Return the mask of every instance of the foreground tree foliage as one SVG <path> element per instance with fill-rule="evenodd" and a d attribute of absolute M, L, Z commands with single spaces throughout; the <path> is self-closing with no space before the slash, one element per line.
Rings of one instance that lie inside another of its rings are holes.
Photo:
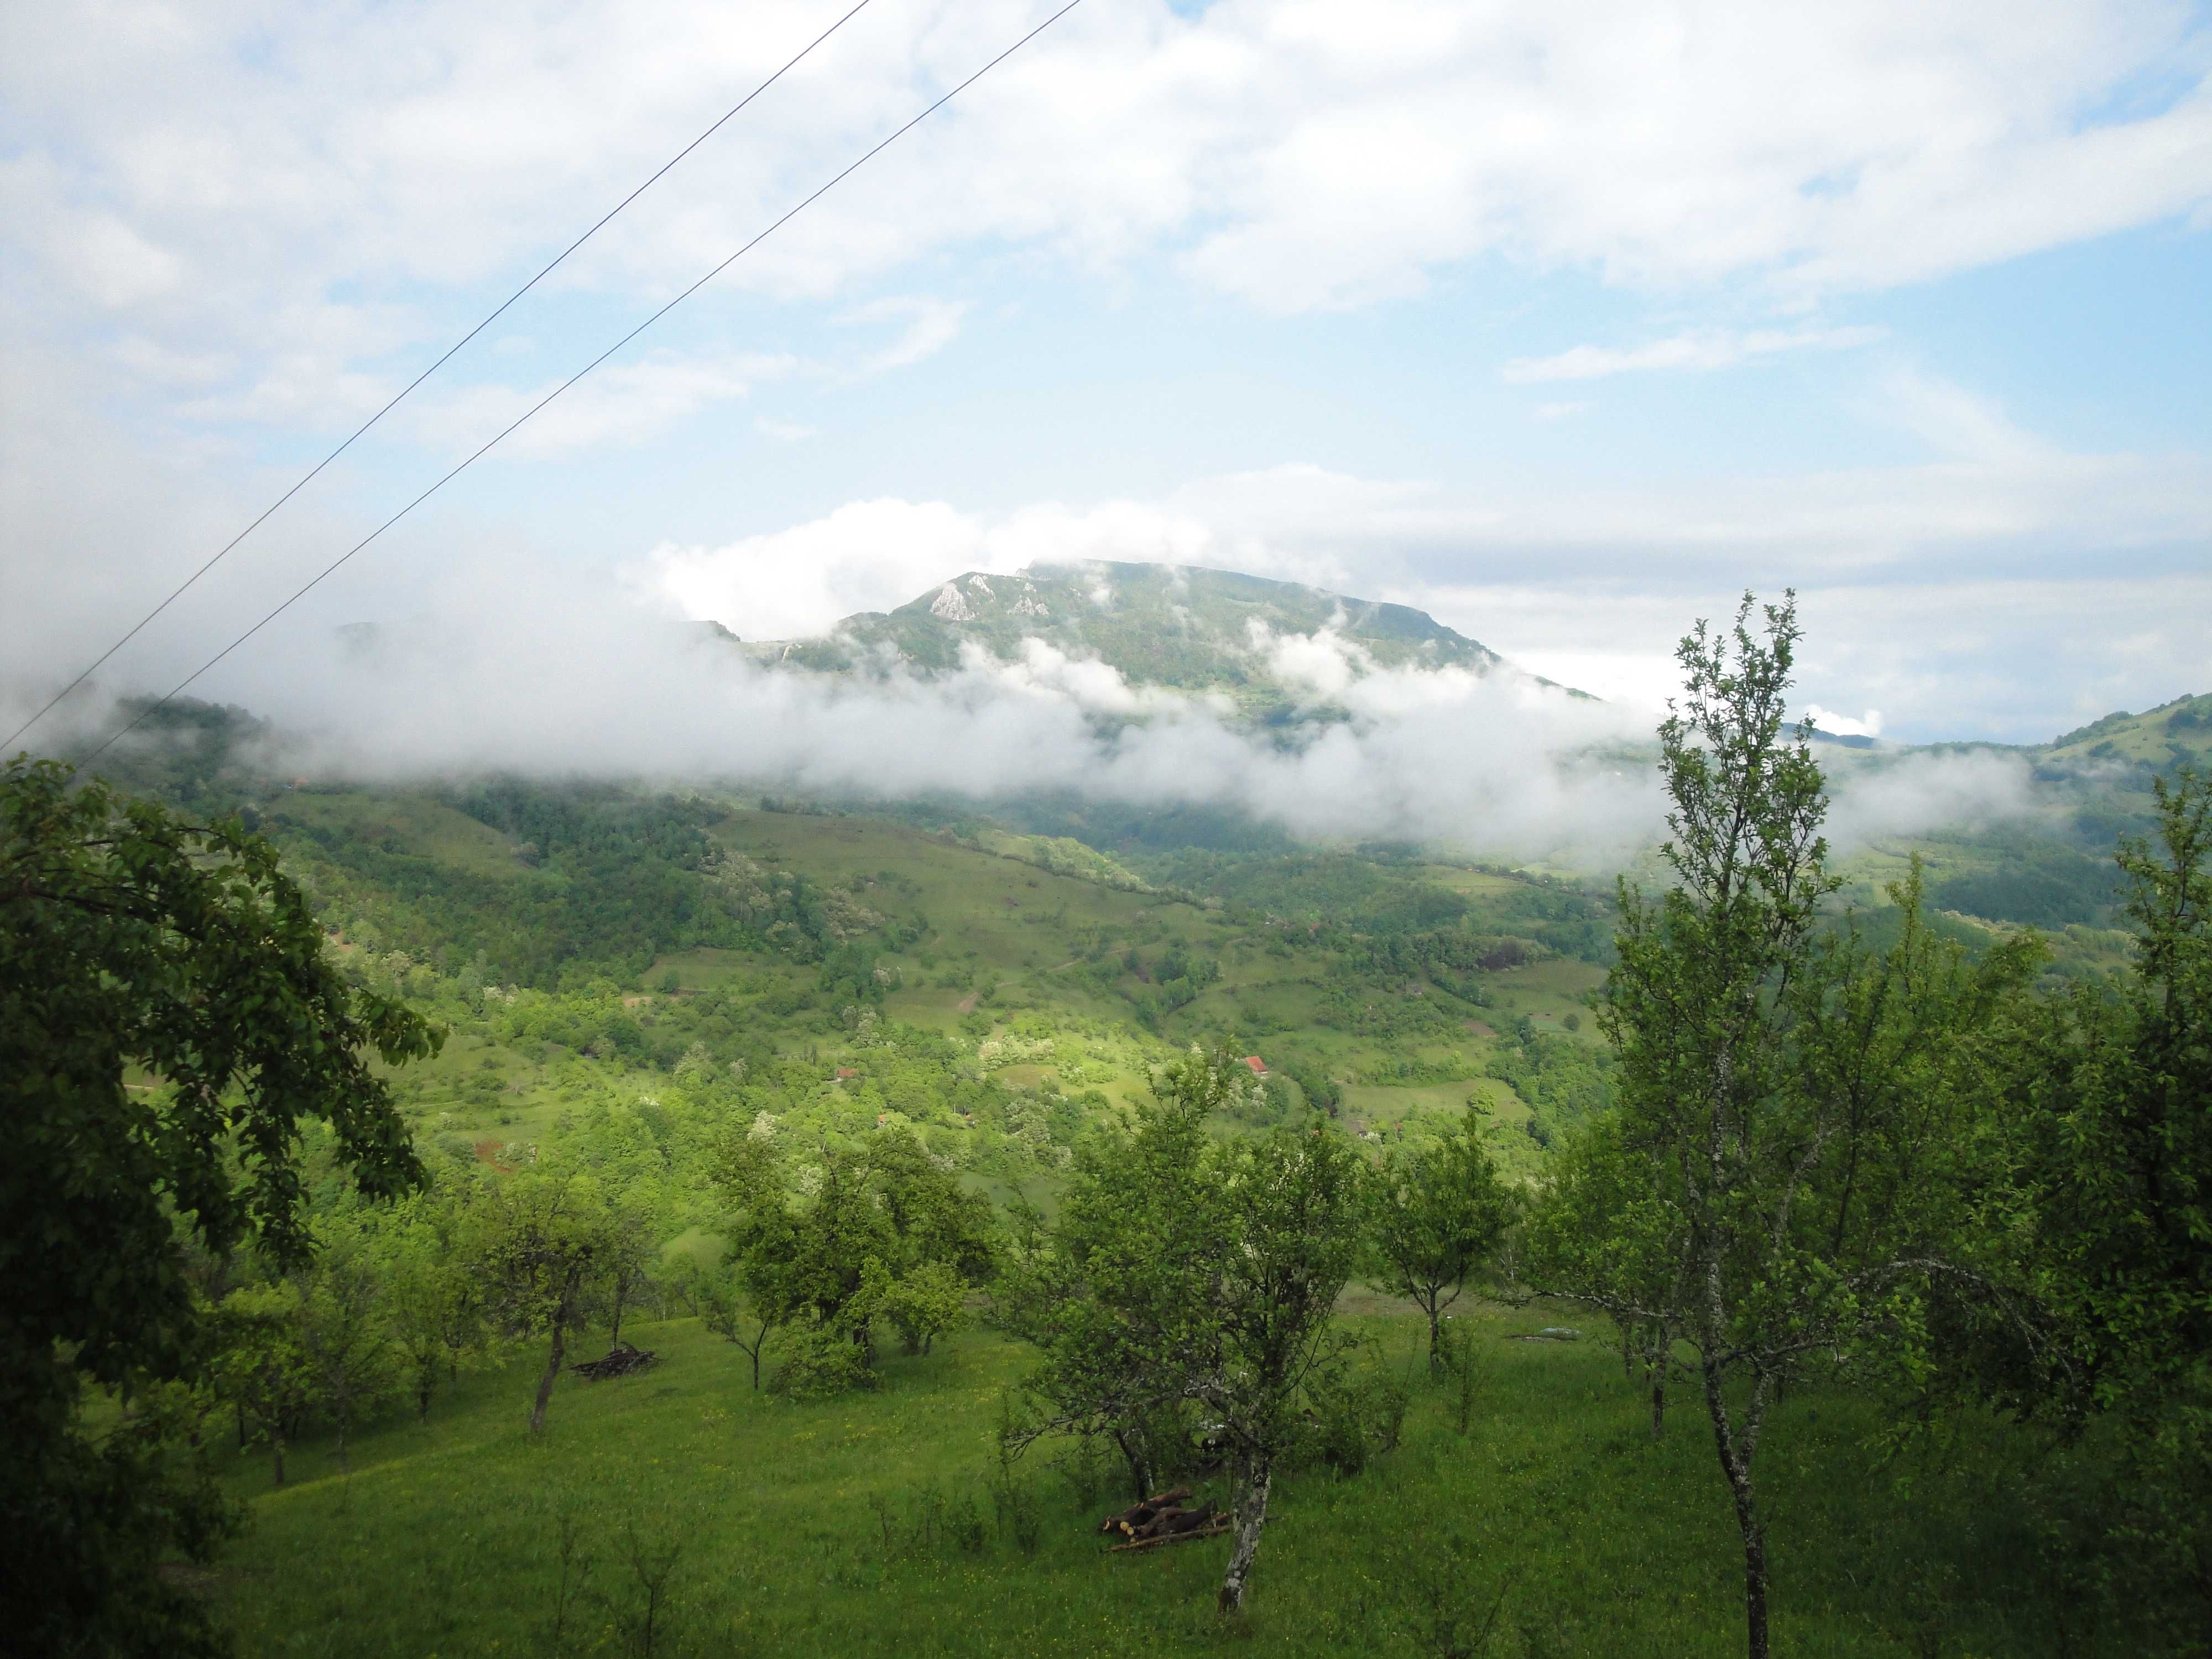
<path fill-rule="evenodd" d="M 2009 1227 L 2022 1237 L 2027 1281 L 2063 1343 L 2055 1358 L 1984 1344 L 1964 1356 L 1969 1383 L 2026 1414 L 2055 1417 L 2071 1434 L 2100 1415 L 2117 1421 L 2124 1463 L 2097 1528 L 2124 1542 L 2118 1563 L 2129 1594 L 2157 1597 L 2170 1586 L 2185 1586 L 2187 1607 L 2173 1614 L 2181 1641 L 2202 1644 L 2212 1624 L 2212 780 L 2185 769 L 2174 782 L 2155 781 L 2156 838 L 2124 842 L 2118 855 L 2136 943 L 2135 967 L 2117 994 L 2088 987 L 2047 1001 L 2022 1023 L 2008 1081 L 2004 1149 L 2014 1178 Z"/>
<path fill-rule="evenodd" d="M 172 1549 L 204 1559 L 232 1522 L 185 1453 L 135 1425 L 95 1437 L 77 1417 L 85 1381 L 120 1389 L 198 1373 L 205 1336 L 187 1273 L 187 1241 L 221 1255 L 247 1241 L 282 1262 L 306 1255 L 299 1136 L 309 1119 L 330 1124 L 337 1159 L 370 1194 L 404 1192 L 421 1177 L 406 1133 L 368 1057 L 394 1065 L 434 1052 L 440 1034 L 400 1005 L 348 986 L 325 959 L 323 932 L 268 845 L 233 823 L 197 826 L 151 803 L 124 803 L 99 783 L 76 788 L 67 768 L 19 757 L 0 772 L 0 1079 L 10 1139 L 0 1180 L 0 1489 L 9 1547 L 0 1558 L 0 1626 L 27 1650 L 58 1654 L 187 1654 L 221 1650 L 198 1605 L 156 1576 L 156 1562 Z"/>
<path fill-rule="evenodd" d="M 1850 923 L 1823 928 L 1820 905 L 1838 884 L 1826 866 L 1824 782 L 1802 732 L 1784 738 L 1785 698 L 1798 631 L 1792 602 L 1765 609 L 1764 639 L 1753 633 L 1749 596 L 1728 633 L 1698 628 L 1681 645 L 1686 702 L 1661 728 L 1674 885 L 1656 903 L 1622 884 L 1619 955 L 1601 1016 L 1620 1057 L 1619 1123 L 1569 1161 L 1539 1232 L 1554 1289 L 1585 1297 L 1664 1344 L 1677 1337 L 1692 1348 L 1718 1459 L 1735 1506 L 1743 1553 L 1747 1652 L 1768 1653 L 1765 1519 L 1759 1502 L 1756 1462 L 1769 1411 L 1784 1387 L 1817 1358 L 1832 1374 L 1911 1375 L 1924 1368 L 1929 1307 L 1955 1305 L 1970 1322 L 2002 1298 L 1999 1283 L 1971 1267 L 1966 1238 L 1983 1184 L 1972 1155 L 1980 1082 L 1991 1070 L 1996 1007 L 2021 989 L 2036 959 L 2028 943 L 1997 948 L 1975 968 L 1922 925 L 1918 877 L 1891 890 L 1903 917 L 1897 943 L 1875 951 Z"/>

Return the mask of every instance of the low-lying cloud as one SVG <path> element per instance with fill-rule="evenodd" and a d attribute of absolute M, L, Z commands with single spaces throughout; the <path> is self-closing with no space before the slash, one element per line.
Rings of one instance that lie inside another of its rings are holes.
<path fill-rule="evenodd" d="M 1224 696 L 1133 684 L 1115 667 L 1032 637 L 1007 659 L 971 645 L 952 672 L 927 678 L 900 669 L 860 680 L 766 668 L 706 628 L 598 590 L 501 583 L 482 569 L 453 579 L 430 611 L 354 635 L 325 652 L 242 664 L 216 690 L 273 721 L 282 734 L 276 763 L 303 775 L 370 781 L 516 772 L 549 777 L 726 784 L 805 796 L 962 799 L 981 805 L 1044 792 L 1145 807 L 1203 806 L 1246 815 L 1307 839 L 1392 838 L 1595 871 L 1618 866 L 1661 836 L 1663 813 L 1644 715 L 1621 705 L 1571 697 L 1515 670 L 1382 668 L 1334 628 L 1304 635 L 1253 630 L 1245 647 L 1308 705 L 1297 721 L 1257 729 L 1239 722 Z M 1852 769 L 1839 781 L 1835 819 L 1838 844 L 2029 811 L 2027 771 L 2015 759 L 1985 756 Z"/>

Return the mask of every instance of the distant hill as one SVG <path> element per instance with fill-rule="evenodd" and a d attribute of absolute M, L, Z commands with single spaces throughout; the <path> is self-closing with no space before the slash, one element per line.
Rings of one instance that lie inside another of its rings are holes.
<path fill-rule="evenodd" d="M 2045 760 L 2058 763 L 2123 762 L 2161 769 L 2178 764 L 2205 765 L 2212 753 L 2212 694 L 2182 696 L 2138 714 L 2120 710 L 2054 739 L 2038 751 Z"/>
<path fill-rule="evenodd" d="M 1073 657 L 1094 658 L 1117 669 L 1133 683 L 1229 695 L 1247 714 L 1260 716 L 1305 701 L 1269 669 L 1266 641 L 1334 630 L 1376 668 L 1462 668 L 1482 674 L 1511 667 L 1498 653 L 1414 608 L 1349 597 L 1302 585 L 1220 570 L 1164 564 L 1088 562 L 1033 567 L 1010 575 L 964 572 L 889 612 L 864 612 L 845 618 L 819 639 L 752 643 L 746 647 L 764 661 L 825 672 L 866 672 L 897 663 L 927 675 L 957 667 L 963 646 L 979 645 L 1003 660 L 1016 657 L 1025 639 L 1036 638 Z"/>

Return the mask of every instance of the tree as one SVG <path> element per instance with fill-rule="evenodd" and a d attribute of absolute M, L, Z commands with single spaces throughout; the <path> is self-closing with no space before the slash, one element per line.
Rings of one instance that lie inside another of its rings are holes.
<path fill-rule="evenodd" d="M 750 1359 L 752 1386 L 757 1392 L 761 1385 L 761 1363 L 766 1340 L 776 1324 L 770 1304 L 747 1285 L 743 1259 L 726 1257 L 711 1264 L 688 1256 L 678 1262 L 670 1277 L 673 1293 L 709 1331 L 739 1347 Z"/>
<path fill-rule="evenodd" d="M 2136 941 L 2134 969 L 2116 990 L 2089 987 L 2051 1000 L 2024 1033 L 2011 1076 L 2007 1161 L 2016 1172 L 2033 1290 L 2055 1318 L 2063 1345 L 2057 1364 L 2024 1363 L 2017 1348 L 1989 1347 L 1977 1354 L 1972 1382 L 2023 1411 L 2051 1413 L 2071 1425 L 2105 1413 L 2121 1427 L 2125 1472 L 2117 1505 L 2136 1565 L 2167 1583 L 2186 1583 L 2194 1593 L 2193 1639 L 2212 1626 L 2212 1526 L 2203 1497 L 2212 1486 L 2212 779 L 2185 769 L 2172 782 L 2154 779 L 2155 838 L 2124 841 L 2118 854 Z"/>
<path fill-rule="evenodd" d="M 1747 1651 L 1767 1654 L 1765 1533 L 1753 1473 L 1767 1413 L 1784 1382 L 1817 1354 L 1842 1367 L 1913 1371 L 1924 1354 L 1929 1304 L 1994 1299 L 2000 1287 L 1968 1267 L 1967 1224 L 1981 1182 L 1971 1127 L 1991 1053 L 1996 1004 L 2020 989 L 2036 957 L 2032 943 L 2000 947 L 1973 969 L 1921 925 L 1919 872 L 1891 892 L 1902 916 L 1897 943 L 1875 951 L 1850 921 L 1823 928 L 1820 907 L 1838 884 L 1826 866 L 1824 783 L 1802 726 L 1792 742 L 1782 735 L 1797 627 L 1793 600 L 1765 609 L 1765 639 L 1753 636 L 1748 594 L 1726 635 L 1699 624 L 1680 646 L 1686 700 L 1660 727 L 1674 885 L 1655 904 L 1622 882 L 1617 966 L 1607 981 L 1601 1018 L 1619 1053 L 1622 1211 L 1595 1220 L 1630 1240 L 1618 1257 L 1633 1285 L 1669 1299 L 1640 1306 L 1615 1285 L 1615 1307 L 1632 1320 L 1674 1329 L 1696 1351 L 1704 1398 L 1743 1547 Z M 1645 1250 L 1656 1235 L 1680 1252 L 1671 1270 L 1656 1270 Z"/>
<path fill-rule="evenodd" d="M 987 1200 L 967 1192 L 907 1133 L 886 1131 L 852 1152 L 823 1145 L 811 1194 L 795 1201 L 767 1144 L 745 1133 L 733 1136 L 723 1149 L 717 1179 L 737 1211 L 730 1230 L 745 1292 L 763 1319 L 792 1332 L 792 1346 L 778 1382 L 809 1393 L 871 1383 L 876 1363 L 874 1321 L 888 1315 L 916 1352 L 963 1314 L 966 1292 L 988 1278 L 995 1261 L 995 1231 Z"/>
<path fill-rule="evenodd" d="M 1515 1194 L 1500 1178 L 1471 1118 L 1464 1118 L 1437 1146 L 1395 1160 L 1376 1182 L 1371 1234 L 1374 1264 L 1385 1282 L 1420 1307 L 1428 1320 L 1431 1366 L 1440 1364 L 1439 1326 L 1444 1312 L 1457 1301 L 1467 1279 L 1490 1260 L 1516 1213 Z"/>
<path fill-rule="evenodd" d="M 524 1175 L 489 1188 L 472 1212 L 471 1266 L 482 1274 L 499 1313 L 517 1335 L 544 1337 L 548 1353 L 530 1416 L 531 1433 L 542 1434 L 552 1392 L 564 1361 L 568 1337 L 583 1325 L 585 1292 L 611 1253 L 611 1218 L 595 1186 L 586 1178 L 569 1175 Z"/>
<path fill-rule="evenodd" d="M 316 1398 L 314 1364 L 301 1337 L 301 1303 L 287 1286 L 264 1285 L 236 1289 L 220 1304 L 211 1322 L 216 1355 L 212 1369 L 218 1389 L 240 1413 L 242 1442 L 260 1441 L 271 1449 L 273 1485 L 281 1487 L 285 1480 L 285 1450 Z"/>
<path fill-rule="evenodd" d="M 1335 1132 L 1278 1129 L 1260 1140 L 1224 1143 L 1216 1154 L 1230 1244 L 1217 1255 L 1208 1341 L 1185 1359 L 1188 1392 L 1217 1415 L 1236 1470 L 1235 1540 L 1218 1600 L 1224 1612 L 1240 1608 L 1266 1521 L 1275 1467 L 1302 1427 L 1299 1408 L 1309 1387 L 1332 1372 L 1353 1341 L 1332 1326 L 1333 1311 L 1357 1261 L 1363 1165 L 1350 1144 Z"/>
<path fill-rule="evenodd" d="M 13 1545 L 0 1569 L 0 1628 L 40 1650 L 196 1653 L 216 1645 L 198 1605 L 157 1576 L 156 1563 L 172 1547 L 204 1558 L 224 1532 L 223 1506 L 179 1460 L 131 1437 L 88 1437 L 76 1414 L 82 1383 L 187 1376 L 204 1367 L 206 1337 L 185 1270 L 188 1242 L 220 1255 L 250 1239 L 270 1259 L 295 1264 L 307 1255 L 298 1143 L 301 1124 L 320 1118 L 334 1129 L 337 1160 L 370 1195 L 401 1193 L 421 1178 L 404 1128 L 368 1055 L 395 1066 L 435 1051 L 442 1034 L 392 1000 L 349 987 L 325 956 L 323 932 L 269 844 L 231 823 L 194 825 L 154 803 L 127 803 L 97 781 L 77 787 L 70 769 L 19 757 L 0 771 L 0 1102 L 10 1137 L 0 1177 L 0 1512 Z"/>
<path fill-rule="evenodd" d="M 1593 1305 L 1613 1320 L 1620 1332 L 1625 1367 L 1644 1366 L 1653 1438 L 1662 1438 L 1674 1339 L 1681 1323 L 1689 1260 L 1680 1209 L 1665 1196 L 1663 1170 L 1648 1167 L 1650 1154 L 1626 1144 L 1620 1117 L 1608 1113 L 1577 1128 L 1547 1165 L 1527 1231 L 1523 1270 L 1529 1283 Z"/>
<path fill-rule="evenodd" d="M 325 1241 L 311 1265 L 295 1275 L 290 1287 L 298 1304 L 297 1338 L 315 1388 L 315 1403 L 336 1428 L 340 1468 L 349 1469 L 347 1437 L 356 1419 L 371 1413 L 391 1396 L 398 1382 L 391 1328 L 386 1318 L 382 1283 L 362 1239 L 340 1234 Z"/>
<path fill-rule="evenodd" d="M 465 1261 L 457 1255 L 459 1217 L 433 1195 L 428 1204 L 417 1200 L 414 1211 L 386 1235 L 381 1274 L 391 1334 L 400 1353 L 420 1421 L 427 1421 L 441 1371 L 448 1380 L 456 1379 L 462 1364 L 480 1353 L 487 1340 L 483 1297 Z"/>
<path fill-rule="evenodd" d="M 658 1297 L 653 1274 L 659 1261 L 660 1237 L 656 1218 L 644 1205 L 632 1200 L 618 1200 L 612 1208 L 607 1251 L 599 1280 L 608 1308 L 610 1346 L 619 1343 L 623 1320 L 629 1309 L 641 1302 L 653 1302 Z"/>
<path fill-rule="evenodd" d="M 1210 1173 L 1206 1120 L 1230 1098 L 1224 1069 L 1193 1058 L 1166 1068 L 1152 1097 L 1139 1103 L 1127 1133 L 1103 1133 L 1079 1147 L 1056 1227 L 1048 1233 L 1034 1211 L 1018 1218 L 1019 1281 L 1000 1298 L 1010 1325 L 1042 1348 L 1045 1359 L 1028 1385 L 1042 1412 L 1035 1431 L 1105 1436 L 1121 1454 L 1133 1498 L 1153 1493 L 1178 1449 L 1163 1442 L 1183 1397 L 1178 1365 L 1182 1355 L 1201 1347 L 1221 1218 Z"/>
<path fill-rule="evenodd" d="M 1140 1497 L 1158 1473 L 1149 1426 L 1186 1402 L 1203 1411 L 1235 1475 L 1235 1540 L 1218 1600 L 1224 1612 L 1241 1608 L 1265 1525 L 1276 1467 L 1308 1425 L 1304 1408 L 1334 1375 L 1352 1340 L 1333 1328 L 1333 1309 L 1358 1260 L 1364 1190 L 1359 1155 L 1334 1130 L 1278 1128 L 1261 1139 L 1214 1139 L 1205 1127 L 1211 1115 L 1243 1095 L 1233 1056 L 1197 1054 L 1169 1067 L 1129 1134 L 1086 1148 L 1064 1202 L 1048 1295 L 1017 1297 L 1014 1305 L 1038 1310 L 1034 1332 L 1048 1355 L 1030 1386 L 1044 1415 L 1032 1432 L 1109 1433 L 1121 1447 Z"/>

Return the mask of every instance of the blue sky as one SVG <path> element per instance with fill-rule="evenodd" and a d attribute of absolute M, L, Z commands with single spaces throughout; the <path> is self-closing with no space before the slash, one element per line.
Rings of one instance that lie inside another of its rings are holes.
<path fill-rule="evenodd" d="M 253 647 L 264 662 L 312 672 L 337 621 L 411 614 L 458 575 L 562 587 L 583 604 L 679 607 L 772 638 L 904 599 L 957 570 L 1063 557 L 1187 558 L 1414 603 L 1539 671 L 1640 702 L 1663 695 L 1671 641 L 1746 585 L 1804 592 L 1807 701 L 1899 737 L 2026 739 L 2212 684 L 2212 16 L 2180 5 L 1870 4 L 1813 19 L 1742 6 L 1166 5 L 1089 0 L 1059 27 L 647 335 Z M 0 191 L 9 204 L 5 501 L 0 605 L 20 685 L 66 676 L 521 279 L 840 9 L 798 1 L 750 8 L 226 6 L 18 9 L 6 25 Z M 193 662 L 680 287 L 1045 13 L 1042 5 L 878 1 L 478 340 L 108 672 L 150 684 Z"/>

